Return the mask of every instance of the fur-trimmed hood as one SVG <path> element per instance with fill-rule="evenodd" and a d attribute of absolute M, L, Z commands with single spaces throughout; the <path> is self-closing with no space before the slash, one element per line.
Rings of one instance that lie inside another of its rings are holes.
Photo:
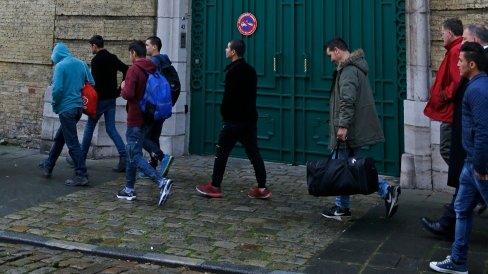
<path fill-rule="evenodd" d="M 339 63 L 337 69 L 339 71 L 343 69 L 345 67 L 349 65 L 353 65 L 355 66 L 362 71 L 367 75 L 369 70 L 368 64 L 367 63 L 365 59 L 364 51 L 362 49 L 358 49 L 350 54 L 349 58 L 344 61 Z"/>

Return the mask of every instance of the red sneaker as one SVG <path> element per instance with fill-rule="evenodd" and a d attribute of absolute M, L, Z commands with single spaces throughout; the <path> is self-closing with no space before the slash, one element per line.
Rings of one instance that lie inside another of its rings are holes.
<path fill-rule="evenodd" d="M 266 199 L 270 198 L 272 194 L 271 193 L 267 188 L 261 189 L 256 187 L 252 187 L 249 192 L 248 195 L 248 197 L 258 199 Z"/>
<path fill-rule="evenodd" d="M 196 189 L 200 194 L 213 198 L 221 198 L 223 195 L 221 189 L 214 186 L 213 186 L 211 182 L 204 184 L 202 184 L 197 186 Z"/>

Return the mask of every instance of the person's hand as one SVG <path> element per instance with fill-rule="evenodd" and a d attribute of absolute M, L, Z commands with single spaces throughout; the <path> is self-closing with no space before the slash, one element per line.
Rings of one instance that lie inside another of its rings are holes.
<path fill-rule="evenodd" d="M 126 80 L 122 81 L 120 86 L 122 90 L 123 88 L 124 90 L 125 85 L 125 81 Z"/>
<path fill-rule="evenodd" d="M 339 127 L 338 131 L 337 132 L 337 139 L 341 141 L 346 141 L 347 139 L 347 128 Z"/>

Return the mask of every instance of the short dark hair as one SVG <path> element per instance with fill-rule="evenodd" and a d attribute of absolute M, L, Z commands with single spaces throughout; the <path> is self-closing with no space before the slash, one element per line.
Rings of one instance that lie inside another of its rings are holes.
<path fill-rule="evenodd" d="M 471 24 L 465 27 L 467 29 L 483 43 L 488 43 L 488 29 L 481 25 Z"/>
<path fill-rule="evenodd" d="M 454 35 L 458 36 L 462 36 L 463 32 L 463 25 L 462 21 L 458 18 L 448 18 L 450 19 L 446 19 L 443 23 L 443 28 L 447 30 L 450 30 Z"/>
<path fill-rule="evenodd" d="M 479 71 L 484 71 L 486 66 L 486 58 L 484 54 L 484 50 L 482 46 L 479 44 L 475 42 L 465 42 L 462 46 L 460 51 L 464 53 L 464 58 L 469 62 L 474 62 L 477 66 Z"/>
<path fill-rule="evenodd" d="M 235 50 L 236 53 L 238 57 L 243 57 L 245 53 L 246 49 L 246 47 L 244 41 L 240 39 L 234 39 L 236 40 L 232 40 L 228 43 L 230 43 L 230 49 Z"/>
<path fill-rule="evenodd" d="M 104 46 L 104 40 L 102 36 L 98 35 L 94 35 L 89 41 L 90 44 L 95 45 L 100 48 L 103 48 Z"/>
<path fill-rule="evenodd" d="M 161 51 L 162 45 L 161 39 L 158 37 L 156 36 L 152 36 L 146 39 L 147 40 L 153 45 L 156 45 L 158 49 L 158 51 Z"/>
<path fill-rule="evenodd" d="M 326 49 L 329 49 L 329 51 L 333 50 L 336 48 L 337 48 L 344 51 L 349 51 L 348 45 L 347 44 L 343 39 L 339 37 L 336 37 L 326 43 L 323 48 L 324 52 L 328 50 Z"/>
<path fill-rule="evenodd" d="M 145 44 L 143 41 L 139 40 L 134 40 L 129 46 L 129 51 L 131 51 L 135 52 L 136 56 L 139 57 L 146 57 L 146 49 Z"/>

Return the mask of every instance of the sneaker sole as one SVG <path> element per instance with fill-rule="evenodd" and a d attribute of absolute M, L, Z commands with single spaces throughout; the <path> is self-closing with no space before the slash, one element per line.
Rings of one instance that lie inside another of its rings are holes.
<path fill-rule="evenodd" d="M 115 196 L 119 199 L 131 201 L 137 198 L 136 197 L 136 196 L 129 197 L 125 196 L 121 196 L 117 195 Z"/>
<path fill-rule="evenodd" d="M 221 194 L 210 194 L 202 191 L 197 188 L 199 187 L 196 187 L 197 192 L 198 192 L 203 195 L 207 197 L 214 198 L 222 198 L 223 195 Z"/>
<path fill-rule="evenodd" d="M 468 274 L 468 271 L 459 271 L 451 270 L 440 268 L 436 265 L 436 262 L 430 262 L 429 267 L 430 265 L 430 268 L 441 273 L 445 273 L 460 274 Z"/>
<path fill-rule="evenodd" d="M 396 194 L 392 199 L 392 200 L 387 217 L 387 218 L 391 218 L 397 211 L 398 207 L 398 197 L 400 196 L 401 192 L 401 190 L 399 186 L 396 186 L 394 192 L 395 190 Z"/>
<path fill-rule="evenodd" d="M 322 216 L 326 218 L 335 220 L 340 221 L 344 220 L 341 218 L 348 218 L 352 216 L 331 216 L 321 213 Z"/>
<path fill-rule="evenodd" d="M 164 204 L 167 200 L 171 193 L 171 191 L 173 183 L 171 181 L 167 183 L 166 184 L 163 190 L 163 194 L 160 197 L 158 202 L 158 206 L 160 206 Z"/>
<path fill-rule="evenodd" d="M 262 197 L 255 197 L 248 194 L 249 199 L 250 198 L 257 199 L 268 199 L 272 196 L 271 193 L 267 195 Z"/>

